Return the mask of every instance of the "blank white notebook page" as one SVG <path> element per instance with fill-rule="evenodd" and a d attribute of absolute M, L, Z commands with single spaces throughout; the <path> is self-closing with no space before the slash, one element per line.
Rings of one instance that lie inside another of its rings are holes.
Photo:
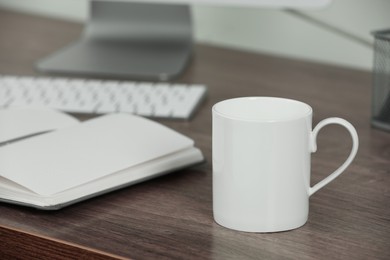
<path fill-rule="evenodd" d="M 17 142 L 0 148 L 0 175 L 25 187 L 40 195 L 51 195 L 125 169 L 174 152 L 192 147 L 194 143 L 191 139 L 157 123 L 140 117 L 122 114 L 117 114 L 97 118 L 56 131 Z"/>

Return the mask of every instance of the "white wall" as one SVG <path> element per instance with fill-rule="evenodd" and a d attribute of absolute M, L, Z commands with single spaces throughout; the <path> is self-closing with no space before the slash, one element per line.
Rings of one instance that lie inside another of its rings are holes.
<path fill-rule="evenodd" d="M 276 10 L 256 8 L 230 7 L 194 6 L 193 10 L 195 30 L 195 39 L 199 42 L 203 42 L 240 49 L 271 53 L 277 55 L 317 61 L 344 66 L 366 69 L 371 69 L 373 56 L 371 31 L 379 29 L 390 28 L 390 0 L 333 0 L 332 4 L 324 9 L 312 11 L 286 10 Z M 69 20 L 86 21 L 88 14 L 88 0 L 0 0 L 0 8 L 6 8 Z"/>

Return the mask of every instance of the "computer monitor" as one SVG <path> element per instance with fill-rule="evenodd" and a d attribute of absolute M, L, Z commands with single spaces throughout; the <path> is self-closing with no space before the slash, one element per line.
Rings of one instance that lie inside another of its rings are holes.
<path fill-rule="evenodd" d="M 182 72 L 190 60 L 193 42 L 192 35 L 192 25 L 190 4 L 234 5 L 247 6 L 257 6 L 273 8 L 305 8 L 320 7 L 326 5 L 331 0 L 142 0 L 90 0 L 90 16 L 82 35 L 78 41 L 51 55 L 37 62 L 37 68 L 42 71 L 52 73 L 60 73 L 110 77 L 117 77 L 131 79 L 166 80 L 174 78 Z"/>

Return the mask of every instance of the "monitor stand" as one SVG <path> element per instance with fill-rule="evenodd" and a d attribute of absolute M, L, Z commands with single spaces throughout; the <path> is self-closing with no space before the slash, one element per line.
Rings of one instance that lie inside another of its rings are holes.
<path fill-rule="evenodd" d="M 91 1 L 91 13 L 90 20 L 84 29 L 82 36 L 78 41 L 42 60 L 37 63 L 37 68 L 45 72 L 128 78 L 155 80 L 167 80 L 179 75 L 183 70 L 188 62 L 192 51 L 192 27 L 190 9 L 188 5 L 175 5 L 104 1 Z"/>

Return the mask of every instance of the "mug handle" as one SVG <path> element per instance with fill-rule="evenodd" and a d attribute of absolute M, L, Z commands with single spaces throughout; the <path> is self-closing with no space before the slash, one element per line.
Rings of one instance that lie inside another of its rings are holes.
<path fill-rule="evenodd" d="M 332 124 L 338 124 L 345 127 L 351 135 L 352 139 L 352 148 L 351 152 L 349 156 L 343 164 L 336 170 L 331 174 L 321 181 L 312 187 L 309 187 L 309 196 L 313 195 L 316 192 L 332 181 L 342 173 L 350 164 L 353 160 L 356 155 L 358 148 L 359 141 L 358 140 L 358 136 L 356 130 L 351 123 L 341 118 L 332 117 L 334 118 L 329 118 L 325 119 L 318 123 L 312 132 L 312 137 L 311 141 L 312 145 L 312 153 L 316 152 L 317 148 L 317 136 L 320 129 L 327 125 Z"/>

